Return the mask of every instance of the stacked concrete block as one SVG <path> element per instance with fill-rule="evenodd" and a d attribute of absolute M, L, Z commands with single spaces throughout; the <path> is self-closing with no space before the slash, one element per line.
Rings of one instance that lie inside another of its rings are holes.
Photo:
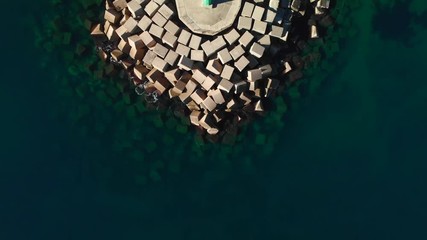
<path fill-rule="evenodd" d="M 176 53 L 178 53 L 180 55 L 188 57 L 190 56 L 190 51 L 191 49 L 187 46 L 180 43 L 179 42 L 176 49 Z"/>
<path fill-rule="evenodd" d="M 232 90 L 233 86 L 233 83 L 230 81 L 226 79 L 222 79 L 219 83 L 218 85 L 218 89 L 219 89 L 227 93 L 228 93 Z"/>
<path fill-rule="evenodd" d="M 214 110 L 215 109 L 217 105 L 215 101 L 210 97 L 205 98 L 201 104 L 202 107 L 210 112 Z"/>
<path fill-rule="evenodd" d="M 157 43 L 154 48 L 153 51 L 156 55 L 162 58 L 165 58 L 169 50 L 166 47 L 159 43 Z"/>
<path fill-rule="evenodd" d="M 269 33 L 272 37 L 281 38 L 282 38 L 284 34 L 284 30 L 283 27 L 274 25 L 272 26 L 271 27 L 271 32 Z"/>
<path fill-rule="evenodd" d="M 134 68 L 134 72 L 135 76 L 139 78 L 140 79 L 144 79 L 146 75 L 149 71 L 142 65 L 136 65 Z"/>
<path fill-rule="evenodd" d="M 202 84 L 205 80 L 207 77 L 207 75 L 205 73 L 198 69 L 195 69 L 193 74 L 192 77 L 192 78 L 200 84 Z"/>
<path fill-rule="evenodd" d="M 128 41 L 129 45 L 133 48 L 143 48 L 145 46 L 141 38 L 137 35 L 133 35 L 129 37 L 128 36 Z"/>
<path fill-rule="evenodd" d="M 255 6 L 254 11 L 253 9 L 252 17 L 253 19 L 261 21 L 263 17 L 265 9 L 263 7 L 259 6 Z"/>
<path fill-rule="evenodd" d="M 240 35 L 233 27 L 233 29 L 229 31 L 229 32 L 224 35 L 224 37 L 229 45 L 231 45 L 235 43 L 240 37 Z"/>
<path fill-rule="evenodd" d="M 228 80 L 231 80 L 234 70 L 234 68 L 228 65 L 224 65 L 223 69 L 221 73 L 221 77 Z"/>
<path fill-rule="evenodd" d="M 266 10 L 266 11 L 264 15 L 263 21 L 270 23 L 272 23 L 276 17 L 276 11 L 271 9 L 270 9 Z"/>
<path fill-rule="evenodd" d="M 141 4 L 136 0 L 131 0 L 131 1 L 127 3 L 127 7 L 131 13 L 133 17 L 134 18 L 138 18 L 144 14 L 144 11 Z"/>
<path fill-rule="evenodd" d="M 172 34 L 168 32 L 166 32 L 163 37 L 162 40 L 162 42 L 166 44 L 171 48 L 174 49 L 177 44 L 177 37 Z"/>
<path fill-rule="evenodd" d="M 144 10 L 149 17 L 153 17 L 155 13 L 156 13 L 160 6 L 154 1 L 151 1 L 145 6 Z"/>
<path fill-rule="evenodd" d="M 154 86 L 159 93 L 160 95 L 164 93 L 171 85 L 167 79 L 163 77 L 160 77 L 159 79 L 158 77 L 154 83 Z"/>
<path fill-rule="evenodd" d="M 139 20 L 138 25 L 138 26 L 141 30 L 146 31 L 148 30 L 153 21 L 146 15 L 145 15 Z"/>
<path fill-rule="evenodd" d="M 178 66 L 183 69 L 187 71 L 190 71 L 193 65 L 193 61 L 187 57 L 185 56 L 181 56 L 178 63 Z"/>
<path fill-rule="evenodd" d="M 201 85 L 204 89 L 208 91 L 209 90 L 216 84 L 216 80 L 212 75 L 208 75 L 204 80 Z"/>
<path fill-rule="evenodd" d="M 242 29 L 251 30 L 252 26 L 253 19 L 252 19 L 248 17 L 240 16 L 238 22 L 237 29 L 242 30 Z"/>
<path fill-rule="evenodd" d="M 136 60 L 139 60 L 143 58 L 146 52 L 146 49 L 140 48 L 132 48 L 132 46 L 129 52 L 129 56 Z"/>
<path fill-rule="evenodd" d="M 247 17 L 252 17 L 252 14 L 255 7 L 256 6 L 252 3 L 245 1 L 241 14 L 242 16 Z"/>
<path fill-rule="evenodd" d="M 137 25 L 138 25 L 138 22 L 133 18 L 129 18 L 123 25 L 127 31 L 127 32 L 131 33 L 131 34 L 136 32 L 139 29 Z"/>
<path fill-rule="evenodd" d="M 257 41 L 258 43 L 266 48 L 269 48 L 271 45 L 271 40 L 270 35 L 262 35 Z"/>
<path fill-rule="evenodd" d="M 249 62 L 249 61 L 245 56 L 241 56 L 235 63 L 234 66 L 235 64 L 236 69 L 240 71 L 241 72 L 243 71 L 246 66 L 248 66 Z"/>
<path fill-rule="evenodd" d="M 207 98 L 206 92 L 200 89 L 197 89 L 197 90 L 193 92 L 190 96 L 195 103 L 199 105 Z"/>
<path fill-rule="evenodd" d="M 254 42 L 251 47 L 250 49 L 250 53 L 254 56 L 258 58 L 261 58 L 263 55 L 265 51 L 265 47 L 264 47 L 258 43 Z"/>
<path fill-rule="evenodd" d="M 240 94 L 246 90 L 247 90 L 248 86 L 248 82 L 243 80 L 241 80 L 234 83 L 234 93 L 236 94 Z"/>
<path fill-rule="evenodd" d="M 147 80 L 148 80 L 152 83 L 153 83 L 158 79 L 163 78 L 163 73 L 158 70 L 154 68 L 152 69 L 151 69 L 149 73 L 146 76 Z"/>
<path fill-rule="evenodd" d="M 238 45 L 234 47 L 230 52 L 230 54 L 234 60 L 236 60 L 240 57 L 245 53 L 245 51 L 241 45 Z"/>
<path fill-rule="evenodd" d="M 178 34 L 180 30 L 180 29 L 173 21 L 169 20 L 164 27 L 165 30 L 175 36 L 178 36 Z"/>
<path fill-rule="evenodd" d="M 254 31 L 261 34 L 265 34 L 267 27 L 267 22 L 260 21 L 258 20 L 254 20 L 254 23 L 252 29 Z"/>
<path fill-rule="evenodd" d="M 238 39 L 240 40 L 238 40 L 240 44 L 244 47 L 248 47 L 250 45 L 254 38 L 254 34 L 253 36 L 249 31 L 247 31 Z"/>
<path fill-rule="evenodd" d="M 123 52 L 117 49 L 113 50 L 110 54 L 111 54 L 111 58 L 117 62 L 123 59 L 125 55 L 124 54 Z"/>
<path fill-rule="evenodd" d="M 161 39 L 163 36 L 165 29 L 161 27 L 153 23 L 154 24 L 151 24 L 149 31 L 150 34 L 158 38 L 159 39 Z"/>
<path fill-rule="evenodd" d="M 191 37 L 190 41 L 188 46 L 193 49 L 196 50 L 198 50 L 200 46 L 202 39 L 201 37 L 195 34 L 194 33 Z"/>
<path fill-rule="evenodd" d="M 113 0 L 113 5 L 117 11 L 121 11 L 127 7 L 127 1 L 125 0 L 115 0 L 114 2 Z"/>
<path fill-rule="evenodd" d="M 122 51 L 123 52 L 127 53 L 129 52 L 131 47 L 128 42 L 122 39 L 122 41 L 121 39 L 118 45 L 118 49 Z"/>
<path fill-rule="evenodd" d="M 225 64 L 233 60 L 227 48 L 225 48 L 223 49 L 217 53 L 217 55 L 220 60 L 222 64 Z"/>
<path fill-rule="evenodd" d="M 180 34 L 178 40 L 178 42 L 184 45 L 187 45 L 190 39 L 192 34 L 188 31 L 183 29 Z"/>
<path fill-rule="evenodd" d="M 104 19 L 113 24 L 114 24 L 118 23 L 121 19 L 122 17 L 121 13 L 117 11 L 114 9 L 107 9 L 104 14 Z"/>
<path fill-rule="evenodd" d="M 196 50 L 192 49 L 191 52 L 191 60 L 199 62 L 205 62 L 205 55 L 203 50 Z"/>
<path fill-rule="evenodd" d="M 221 104 L 225 103 L 225 99 L 220 89 L 214 89 L 216 90 L 211 90 L 210 94 L 212 98 L 217 104 Z"/>
<path fill-rule="evenodd" d="M 152 66 L 162 72 L 165 72 L 167 69 L 169 65 L 166 61 L 158 56 L 153 60 L 152 65 L 154 65 Z"/>
<path fill-rule="evenodd" d="M 201 43 L 201 47 L 205 53 L 205 54 L 208 58 L 215 53 L 213 49 L 214 49 L 214 45 L 211 43 L 212 42 L 208 40 L 206 41 L 202 44 Z"/>
<path fill-rule="evenodd" d="M 247 79 L 250 81 L 256 81 L 262 79 L 262 71 L 259 69 L 254 69 L 247 71 L 247 76 L 248 74 Z"/>
<path fill-rule="evenodd" d="M 223 65 L 220 63 L 219 59 L 211 59 L 213 60 L 209 60 L 208 65 L 207 63 L 206 69 L 210 71 L 212 73 L 216 75 L 220 75 L 223 69 Z"/>
<path fill-rule="evenodd" d="M 223 35 L 222 37 L 221 35 L 217 37 L 211 42 L 213 47 L 213 51 L 216 52 L 220 51 L 222 49 L 227 45 L 226 40 L 225 42 Z"/>
<path fill-rule="evenodd" d="M 157 58 L 157 55 L 152 51 L 150 50 L 148 51 L 147 51 L 142 61 L 143 61 L 144 65 L 149 68 L 152 68 L 152 63 L 156 56 Z"/>
<path fill-rule="evenodd" d="M 168 20 L 169 20 L 174 16 L 174 12 L 168 5 L 164 4 L 158 9 L 158 11 L 161 15 L 162 13 L 162 16 Z"/>
<path fill-rule="evenodd" d="M 177 68 L 175 68 L 165 72 L 164 75 L 167 80 L 174 86 L 175 86 L 179 79 L 181 75 L 181 71 Z"/>
<path fill-rule="evenodd" d="M 167 22 L 167 20 L 164 16 L 159 13 L 161 12 L 157 12 L 157 14 L 156 12 L 152 18 L 152 21 L 160 27 L 162 27 L 163 28 Z"/>

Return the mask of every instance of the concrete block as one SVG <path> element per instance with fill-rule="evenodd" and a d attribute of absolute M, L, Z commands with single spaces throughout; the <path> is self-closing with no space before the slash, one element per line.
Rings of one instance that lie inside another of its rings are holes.
<path fill-rule="evenodd" d="M 249 81 L 256 81 L 262 79 L 262 71 L 259 69 L 252 69 L 247 72 L 248 76 L 247 77 Z"/>
<path fill-rule="evenodd" d="M 202 44 L 201 43 L 201 47 L 205 53 L 206 56 L 209 57 L 215 53 L 213 50 L 214 48 L 213 44 L 208 40 L 209 41 L 207 41 Z"/>
<path fill-rule="evenodd" d="M 155 1 L 151 1 L 145 6 L 144 10 L 147 14 L 149 17 L 153 17 L 155 13 L 156 13 L 160 6 Z"/>
<path fill-rule="evenodd" d="M 224 37 L 229 45 L 231 45 L 235 43 L 240 37 L 240 35 L 233 27 L 233 29 L 229 31 L 229 32 L 224 35 Z"/>
<path fill-rule="evenodd" d="M 179 56 L 175 51 L 171 50 L 169 50 L 165 58 L 164 59 L 169 65 L 174 66 L 175 66 L 177 61 L 179 57 Z"/>
<path fill-rule="evenodd" d="M 152 21 L 158 25 L 160 27 L 164 27 L 167 22 L 167 19 L 161 15 L 158 11 L 157 14 L 156 12 L 152 18 Z"/>
<path fill-rule="evenodd" d="M 249 65 L 249 61 L 245 56 L 241 56 L 235 63 L 236 64 L 234 64 L 237 69 L 238 69 L 241 73 L 245 67 Z"/>
<path fill-rule="evenodd" d="M 138 18 L 144 14 L 144 11 L 140 3 L 136 0 L 133 0 L 127 3 L 127 7 L 131 14 L 132 14 L 133 18 Z"/>
<path fill-rule="evenodd" d="M 265 9 L 263 7 L 259 6 L 255 6 L 254 11 L 253 9 L 252 17 L 253 19 L 261 21 L 263 17 Z"/>
<path fill-rule="evenodd" d="M 164 4 L 158 9 L 158 11 L 161 15 L 162 14 L 163 17 L 168 20 L 171 19 L 174 14 L 174 12 L 168 5 Z"/>
<path fill-rule="evenodd" d="M 190 52 L 190 48 L 180 43 L 178 43 L 178 45 L 176 49 L 176 53 L 178 53 L 180 55 L 184 56 L 189 57 Z"/>
<path fill-rule="evenodd" d="M 169 20 L 164 27 L 165 30 L 170 33 L 174 35 L 174 36 L 178 36 L 178 34 L 180 30 L 180 29 L 174 22 Z"/>
<path fill-rule="evenodd" d="M 141 30 L 146 31 L 147 31 L 152 23 L 152 20 L 146 15 L 145 15 L 139 20 L 138 25 L 138 26 Z"/>
<path fill-rule="evenodd" d="M 213 74 L 220 75 L 223 69 L 223 67 L 218 59 L 213 59 L 209 61 L 206 67 L 206 69 L 213 73 Z"/>
<path fill-rule="evenodd" d="M 153 38 L 149 32 L 143 31 L 145 32 L 142 32 L 139 36 L 147 47 L 149 48 L 153 48 L 156 44 L 156 42 Z"/>
<path fill-rule="evenodd" d="M 182 30 L 178 39 L 178 42 L 184 45 L 187 45 L 190 39 L 192 34 L 186 30 L 182 29 Z"/>
<path fill-rule="evenodd" d="M 163 37 L 162 40 L 162 42 L 166 44 L 172 48 L 176 48 L 175 47 L 177 44 L 177 37 L 172 34 L 168 32 L 166 32 Z"/>
<path fill-rule="evenodd" d="M 169 66 L 169 65 L 166 61 L 161 58 L 157 56 L 153 61 L 152 63 L 153 67 L 157 69 L 162 72 L 165 72 Z"/>
<path fill-rule="evenodd" d="M 191 60 L 200 62 L 204 62 L 205 60 L 205 55 L 203 50 L 196 50 L 192 49 L 191 52 Z"/>
<path fill-rule="evenodd" d="M 265 34 L 267 27 L 267 23 L 262 21 L 255 20 L 253 25 L 252 30 L 261 34 Z"/>
<path fill-rule="evenodd" d="M 247 17 L 251 17 L 255 6 L 254 4 L 249 2 L 245 1 L 241 14 L 242 16 Z"/>
<path fill-rule="evenodd" d="M 227 48 L 225 48 L 223 49 L 217 53 L 217 55 L 220 60 L 222 64 L 225 64 L 233 60 L 232 59 L 232 58 Z"/>
<path fill-rule="evenodd" d="M 151 24 L 149 31 L 149 33 L 156 37 L 160 39 L 162 38 L 164 33 L 164 29 L 161 27 L 155 24 Z"/>
<path fill-rule="evenodd" d="M 230 52 L 230 54 L 234 60 L 236 60 L 245 53 L 245 51 L 241 45 L 237 45 L 237 46 L 233 48 Z"/>
<path fill-rule="evenodd" d="M 198 50 L 200 47 L 201 42 L 202 38 L 200 36 L 193 34 L 192 35 L 188 46 L 193 49 L 196 50 Z"/>
<path fill-rule="evenodd" d="M 240 37 L 238 41 L 239 41 L 240 44 L 244 47 L 248 47 L 254 38 L 254 37 L 249 31 L 245 31 L 245 33 Z"/>
<path fill-rule="evenodd" d="M 129 18 L 123 25 L 130 34 L 134 33 L 139 29 L 137 25 L 138 25 L 138 22 L 133 18 Z"/>
<path fill-rule="evenodd" d="M 258 43 L 254 42 L 251 47 L 250 49 L 250 53 L 254 56 L 258 58 L 261 58 L 263 56 L 265 49 L 265 47 L 264 47 Z"/>
<path fill-rule="evenodd" d="M 228 80 L 231 80 L 234 70 L 234 68 L 228 65 L 225 65 L 223 68 L 222 72 L 221 73 L 221 77 Z"/>
<path fill-rule="evenodd" d="M 157 43 L 154 48 L 153 51 L 158 56 L 162 58 L 165 58 L 168 52 L 168 48 L 167 48 L 161 44 L 159 43 Z"/>
<path fill-rule="evenodd" d="M 185 56 L 181 56 L 180 60 L 179 58 L 178 66 L 183 69 L 187 71 L 190 71 L 193 66 L 193 61 L 187 57 Z"/>
<path fill-rule="evenodd" d="M 238 20 L 238 22 L 237 29 L 241 30 L 243 29 L 247 30 L 251 30 L 252 26 L 252 21 L 254 20 L 248 17 L 246 17 L 240 16 Z"/>

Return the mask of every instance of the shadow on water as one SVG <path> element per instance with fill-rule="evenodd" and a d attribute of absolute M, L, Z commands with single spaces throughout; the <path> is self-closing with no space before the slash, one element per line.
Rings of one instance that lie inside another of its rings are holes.
<path fill-rule="evenodd" d="M 425 12 L 420 16 L 418 16 L 414 13 L 410 11 L 410 5 L 408 1 L 402 0 L 398 0 L 389 4 L 381 3 L 381 0 L 375 0 L 373 3 L 377 10 L 372 20 L 372 24 L 374 31 L 378 33 L 380 37 L 386 40 L 391 40 L 405 44 L 407 46 L 411 45 L 410 41 L 416 33 L 414 26 L 416 24 L 426 27 L 427 25 L 426 16 L 427 18 L 427 12 Z"/>

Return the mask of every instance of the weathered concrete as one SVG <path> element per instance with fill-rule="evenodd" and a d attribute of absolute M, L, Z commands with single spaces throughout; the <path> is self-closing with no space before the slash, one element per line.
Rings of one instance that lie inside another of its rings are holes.
<path fill-rule="evenodd" d="M 176 4 L 178 12 L 179 17 L 184 24 L 191 30 L 195 33 L 207 35 L 215 35 L 224 30 L 232 26 L 233 23 L 240 10 L 242 0 L 213 0 L 213 7 L 204 7 L 201 0 L 176 0 Z"/>

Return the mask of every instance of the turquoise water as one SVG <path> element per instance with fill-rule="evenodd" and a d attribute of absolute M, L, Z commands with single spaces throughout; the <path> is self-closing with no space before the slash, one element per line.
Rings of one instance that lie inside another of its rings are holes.
<path fill-rule="evenodd" d="M 409 16 L 405 11 L 385 8 L 379 11 L 374 4 L 366 3 L 353 15 L 349 17 L 358 33 L 345 44 L 335 62 L 336 67 L 322 86 L 316 93 L 306 98 L 284 118 L 285 124 L 270 155 L 257 154 L 253 166 L 246 170 L 232 168 L 242 158 L 231 158 L 224 162 L 220 171 L 200 163 L 186 164 L 178 174 L 165 175 L 161 181 L 138 186 L 129 180 L 134 173 L 132 162 L 117 155 L 109 145 L 97 144 L 96 138 L 109 139 L 109 135 L 87 135 L 83 137 L 74 131 L 91 125 L 84 122 L 72 127 L 67 119 L 53 114 L 66 98 L 58 98 L 55 93 L 62 89 L 52 88 L 49 81 L 53 74 L 68 75 L 66 71 L 58 70 L 66 62 L 59 62 L 43 70 L 33 63 L 38 59 L 38 51 L 26 43 L 32 37 L 24 20 L 10 27 L 8 45 L 3 54 L 10 60 L 2 68 L 1 100 L 3 111 L 1 122 L 3 137 L 0 154 L 0 184 L 2 191 L 0 203 L 0 239 L 427 239 L 427 209 L 427 161 L 427 84 L 424 74 L 427 53 L 426 4 L 422 1 L 409 1 Z M 38 19 L 44 14 L 32 11 L 40 3 L 32 3 L 29 8 L 13 8 Z M 205 152 L 212 159 L 219 158 L 219 152 Z M 148 139 L 153 131 L 147 128 L 141 135 Z M 156 131 L 157 135 L 165 135 L 175 130 Z M 162 159 L 165 155 L 154 152 L 152 157 Z M 411 20 L 399 25 L 408 15 Z M 261 151 L 263 146 L 253 145 Z"/>

